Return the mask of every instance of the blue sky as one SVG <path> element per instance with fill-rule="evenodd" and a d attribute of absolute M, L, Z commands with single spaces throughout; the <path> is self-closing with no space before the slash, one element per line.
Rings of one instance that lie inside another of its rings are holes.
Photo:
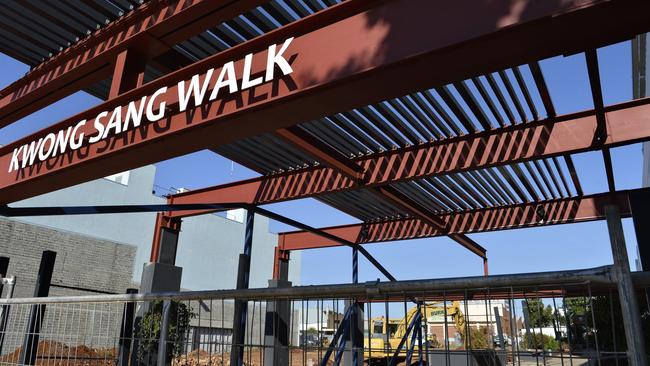
<path fill-rule="evenodd" d="M 605 222 L 598 222 L 469 235 L 488 249 L 491 274 L 584 268 L 608 264 L 612 262 Z M 401 242 L 395 242 L 367 245 L 368 250 L 399 279 L 432 278 L 477 275 L 482 274 L 482 263 L 480 259 L 448 238 L 432 238 Z M 209 152 L 199 152 L 157 164 L 156 190 L 162 195 L 170 187 L 197 188 L 255 177 L 256 173 Z M 584 55 L 564 56 L 542 61 L 541 66 L 550 89 L 557 112 L 561 114 L 592 108 Z M 625 42 L 598 50 L 605 105 L 632 99 L 630 42 Z M 302 284 L 350 282 L 351 248 L 330 248 L 302 252 Z M 0 131 L 0 144 L 5 144 L 95 105 L 100 101 L 80 91 Z M 358 220 L 311 199 L 306 199 L 266 206 L 271 210 L 317 227 L 352 223 Z M 641 145 L 637 144 L 612 150 L 617 189 L 639 188 L 641 184 L 642 156 Z M 607 186 L 600 152 L 574 155 L 575 162 L 585 193 L 605 192 Z M 0 53 L 0 87 L 4 87 L 28 71 L 28 67 Z M 624 225 L 631 262 L 636 258 L 636 242 L 631 220 L 626 219 Z M 360 281 L 383 278 L 368 262 L 361 258 Z M 271 229 L 276 232 L 292 229 L 282 224 L 273 223 Z"/>

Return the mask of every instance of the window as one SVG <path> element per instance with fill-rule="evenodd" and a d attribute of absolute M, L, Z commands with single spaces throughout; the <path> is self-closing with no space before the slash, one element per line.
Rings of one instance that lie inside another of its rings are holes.
<path fill-rule="evenodd" d="M 126 172 L 119 173 L 105 177 L 105 179 L 124 185 L 128 185 L 130 173 L 130 171 L 126 171 Z"/>

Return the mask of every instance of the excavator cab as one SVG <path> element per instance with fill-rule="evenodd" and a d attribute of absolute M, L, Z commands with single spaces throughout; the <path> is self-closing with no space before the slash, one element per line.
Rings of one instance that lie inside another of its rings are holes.
<path fill-rule="evenodd" d="M 370 332 L 367 332 L 364 342 L 364 358 L 370 364 L 385 364 L 399 346 L 399 344 L 404 336 L 410 323 L 419 310 L 422 316 L 422 327 L 428 327 L 428 319 L 439 317 L 444 317 L 445 313 L 454 319 L 455 325 L 461 329 L 464 322 L 464 318 L 456 301 L 450 306 L 446 306 L 438 304 L 431 304 L 427 303 L 426 306 L 414 307 L 410 309 L 404 317 L 388 319 L 382 316 L 371 319 Z M 423 333 L 423 343 L 436 344 L 437 340 L 435 336 L 424 331 Z M 405 343 L 400 352 L 399 356 L 406 358 L 407 350 L 409 346 L 409 342 Z M 428 339 L 424 339 L 425 333 Z M 416 344 L 415 351 L 418 349 Z"/>

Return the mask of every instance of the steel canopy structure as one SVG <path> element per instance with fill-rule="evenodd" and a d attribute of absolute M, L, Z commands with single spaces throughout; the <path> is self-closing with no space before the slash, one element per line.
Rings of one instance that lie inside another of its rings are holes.
<path fill-rule="evenodd" d="M 0 5 L 12 18 L 0 16 L 0 50 L 32 66 L 32 71 L 0 92 L 0 126 L 5 126 L 74 92 L 85 89 L 105 102 L 0 149 L 0 202 L 4 204 L 206 148 L 259 173 L 259 178 L 170 195 L 168 205 L 260 205 L 311 197 L 359 219 L 363 223 L 320 230 L 342 240 L 338 241 L 305 231 L 281 233 L 276 254 L 275 278 L 292 251 L 339 245 L 342 241 L 357 244 L 446 235 L 483 259 L 487 275 L 487 251 L 465 234 L 479 232 L 604 219 L 603 205 L 616 204 L 625 218 L 633 215 L 629 197 L 648 193 L 646 189 L 617 192 L 615 188 L 609 148 L 650 140 L 650 99 L 640 99 L 604 106 L 596 49 L 650 31 L 650 4 L 643 1 L 566 1 L 554 2 L 382 0 L 320 1 L 284 0 L 262 1 L 93 1 L 56 7 L 42 2 L 9 2 Z M 164 88 L 160 109 L 165 117 L 93 143 L 88 138 L 97 132 L 91 123 L 79 127 L 83 147 L 10 171 L 13 159 L 23 162 L 29 145 L 118 107 L 126 113 L 129 104 Z M 558 116 L 538 61 L 549 57 L 585 52 L 594 108 Z M 210 101 L 179 108 L 179 90 L 196 75 L 197 85 L 208 84 L 211 68 L 222 72 L 230 61 L 239 76 L 248 64 L 251 79 L 262 76 L 272 57 L 270 46 L 285 44 L 292 38 L 285 55 L 293 72 L 242 91 L 223 94 Z M 585 196 L 570 154 L 602 150 L 610 192 Z M 191 209 L 160 212 L 154 233 L 151 261 L 158 262 L 161 242 L 178 237 L 182 218 L 215 210 Z"/>

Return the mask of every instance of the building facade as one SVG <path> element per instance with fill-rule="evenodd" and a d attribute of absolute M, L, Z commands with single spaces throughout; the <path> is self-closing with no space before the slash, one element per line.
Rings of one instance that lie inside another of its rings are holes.
<path fill-rule="evenodd" d="M 222 289 L 234 288 L 236 284 L 238 257 L 244 246 L 244 224 L 237 219 L 240 215 L 221 215 L 211 214 L 184 219 L 178 247 L 177 265 L 183 268 L 181 288 L 191 290 Z M 95 239 L 134 247 L 133 254 L 127 265 L 131 267 L 131 281 L 137 285 L 140 281 L 143 266 L 149 259 L 155 220 L 155 213 L 25 217 L 14 220 L 28 224 L 33 224 L 52 229 L 56 232 L 69 232 Z M 166 200 L 153 193 L 156 166 L 146 166 L 139 169 L 82 184 L 19 202 L 11 206 L 55 206 L 141 204 L 165 204 Z M 256 215 L 255 220 L 250 282 L 250 287 L 265 287 L 272 274 L 274 248 L 277 243 L 277 235 L 269 232 L 269 219 Z M 297 252 L 291 259 L 289 280 L 297 284 L 300 278 L 300 258 Z M 123 272 L 125 267 L 121 262 L 115 269 Z M 85 250 L 83 243 L 79 243 L 77 250 Z"/>

